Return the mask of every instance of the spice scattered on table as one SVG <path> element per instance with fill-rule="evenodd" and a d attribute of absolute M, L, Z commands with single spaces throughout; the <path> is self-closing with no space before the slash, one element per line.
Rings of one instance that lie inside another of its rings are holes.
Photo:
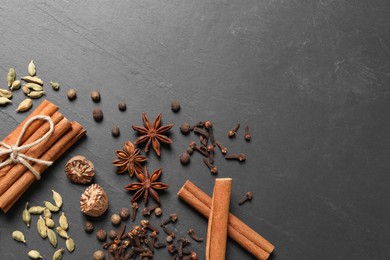
<path fill-rule="evenodd" d="M 180 108 L 180 104 L 179 100 L 173 100 L 171 103 L 171 110 L 176 113 L 177 112 L 179 111 L 181 107 Z"/>
<path fill-rule="evenodd" d="M 98 91 L 92 91 L 91 93 L 91 97 L 92 101 L 96 103 L 100 102 L 101 98 L 100 92 Z"/>
<path fill-rule="evenodd" d="M 70 101 L 72 101 L 76 99 L 77 97 L 77 93 L 75 89 L 72 88 L 67 91 L 67 96 Z"/>
<path fill-rule="evenodd" d="M 140 172 L 142 171 L 142 167 L 141 165 L 148 159 L 144 156 L 140 155 L 140 149 L 135 147 L 133 143 L 129 141 L 126 141 L 123 146 L 121 150 L 117 150 L 116 153 L 118 158 L 114 160 L 112 164 L 117 167 L 116 173 L 122 173 L 126 171 L 127 171 L 131 178 L 136 172 Z"/>
<path fill-rule="evenodd" d="M 102 187 L 97 184 L 93 184 L 87 188 L 81 196 L 80 201 L 80 210 L 84 213 L 89 216 L 96 217 L 98 217 L 104 214 L 108 208 L 109 204 L 109 201 L 106 193 Z"/>
<path fill-rule="evenodd" d="M 248 201 L 252 200 L 253 196 L 253 193 L 251 192 L 246 192 L 244 197 L 240 200 L 238 204 L 241 205 Z"/>
<path fill-rule="evenodd" d="M 152 125 L 145 113 L 143 113 L 142 119 L 145 127 L 132 125 L 132 128 L 137 131 L 139 136 L 135 142 L 135 145 L 146 143 L 144 150 L 146 152 L 148 152 L 151 144 L 158 157 L 160 154 L 160 142 L 166 144 L 171 144 L 172 140 L 165 135 L 173 126 L 173 124 L 169 124 L 164 126 L 160 126 L 161 124 L 162 115 L 160 112 Z"/>
<path fill-rule="evenodd" d="M 228 137 L 229 137 L 231 138 L 236 136 L 237 132 L 240 127 L 240 126 L 239 122 L 237 125 L 228 131 Z"/>
<path fill-rule="evenodd" d="M 24 99 L 19 105 L 16 110 L 16 112 L 23 112 L 27 111 L 33 106 L 33 102 L 32 99 L 28 98 L 26 99 Z"/>
<path fill-rule="evenodd" d="M 92 113 L 93 115 L 94 120 L 97 122 L 101 122 L 103 119 L 103 113 L 102 109 L 99 108 L 95 108 Z"/>
<path fill-rule="evenodd" d="M 139 173 L 135 172 L 135 174 L 139 182 L 135 182 L 127 185 L 124 188 L 131 191 L 136 191 L 131 200 L 132 203 L 140 199 L 143 194 L 144 200 L 144 204 L 147 205 L 149 200 L 149 196 L 153 198 L 160 205 L 160 199 L 158 195 L 157 191 L 162 190 L 168 189 L 169 185 L 162 182 L 157 181 L 160 177 L 162 173 L 162 168 L 158 169 L 150 175 L 145 165 L 144 171 Z"/>
<path fill-rule="evenodd" d="M 85 157 L 80 155 L 79 155 L 72 157 L 66 164 L 65 168 L 65 172 L 68 178 L 74 183 L 82 184 L 86 184 L 91 183 L 95 174 L 94 166 L 92 162 Z"/>
<path fill-rule="evenodd" d="M 115 137 L 119 137 L 120 135 L 120 131 L 119 127 L 115 126 L 114 126 L 111 131 L 112 136 Z"/>
<path fill-rule="evenodd" d="M 126 111 L 127 107 L 126 103 L 122 101 L 123 102 L 118 103 L 118 109 L 123 112 L 124 111 Z"/>

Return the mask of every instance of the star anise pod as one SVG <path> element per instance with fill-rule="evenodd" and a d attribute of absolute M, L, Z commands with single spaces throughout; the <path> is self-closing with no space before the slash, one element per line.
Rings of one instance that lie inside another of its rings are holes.
<path fill-rule="evenodd" d="M 136 191 L 132 198 L 131 203 L 136 202 L 143 194 L 145 207 L 148 203 L 149 197 L 150 196 L 160 205 L 160 199 L 158 195 L 157 190 L 163 190 L 168 188 L 169 186 L 162 182 L 157 182 L 157 181 L 162 173 L 162 168 L 157 170 L 150 176 L 146 166 L 144 168 L 144 172 L 135 172 L 136 177 L 139 179 L 139 182 L 135 182 L 127 185 L 124 188 L 131 191 Z"/>
<path fill-rule="evenodd" d="M 116 171 L 118 173 L 122 173 L 126 171 L 126 169 L 131 177 L 132 177 L 134 173 L 138 171 L 138 172 L 142 170 L 140 165 L 148 159 L 144 156 L 140 155 L 140 150 L 139 148 L 135 148 L 133 144 L 129 141 L 128 141 L 123 144 L 122 150 L 117 150 L 116 153 L 119 159 L 115 159 L 112 164 L 118 167 Z"/>
<path fill-rule="evenodd" d="M 145 152 L 148 152 L 151 144 L 152 144 L 153 148 L 158 156 L 160 156 L 160 143 L 171 144 L 172 140 L 165 135 L 173 126 L 173 124 L 169 124 L 164 126 L 160 126 L 162 117 L 161 112 L 156 118 L 153 125 L 149 121 L 145 113 L 143 113 L 142 120 L 143 118 L 144 127 L 138 126 L 133 125 L 132 128 L 140 135 L 135 142 L 136 145 L 141 144 L 147 142 L 144 149 Z"/>

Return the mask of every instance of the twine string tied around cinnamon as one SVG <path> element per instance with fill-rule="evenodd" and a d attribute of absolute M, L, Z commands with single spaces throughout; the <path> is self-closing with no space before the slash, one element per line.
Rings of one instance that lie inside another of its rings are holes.
<path fill-rule="evenodd" d="M 4 167 L 10 164 L 20 163 L 27 167 L 35 177 L 38 181 L 40 178 L 40 174 L 32 166 L 28 161 L 32 161 L 33 162 L 49 166 L 54 162 L 39 159 L 28 156 L 21 151 L 26 150 L 44 141 L 50 137 L 54 131 L 54 124 L 52 120 L 49 116 L 39 115 L 33 117 L 26 122 L 15 144 L 13 145 L 9 145 L 3 142 L 0 142 L 1 147 L 2 146 L 6 148 L 0 148 L 0 156 L 5 154 L 9 154 L 9 158 L 0 164 L 0 168 Z M 36 120 L 43 120 L 49 122 L 50 128 L 42 137 L 31 143 L 20 146 L 20 142 L 28 127 L 31 123 Z"/>

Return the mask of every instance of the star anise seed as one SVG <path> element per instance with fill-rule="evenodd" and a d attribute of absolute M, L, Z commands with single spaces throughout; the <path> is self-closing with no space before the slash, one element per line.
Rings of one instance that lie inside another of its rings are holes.
<path fill-rule="evenodd" d="M 164 126 L 160 126 L 161 122 L 162 114 L 160 113 L 155 120 L 152 126 L 150 122 L 145 113 L 143 113 L 142 119 L 145 127 L 132 125 L 132 128 L 140 135 L 135 142 L 136 145 L 141 144 L 146 142 L 144 150 L 146 152 L 150 151 L 149 150 L 151 144 L 157 155 L 160 156 L 160 143 L 171 144 L 172 140 L 165 135 L 173 126 L 173 124 L 169 124 Z"/>
<path fill-rule="evenodd" d="M 114 160 L 112 164 L 118 167 L 116 172 L 118 173 L 122 173 L 126 171 L 126 169 L 131 177 L 132 177 L 134 173 L 138 171 L 139 172 L 142 170 L 140 165 L 148 159 L 144 156 L 140 155 L 140 150 L 139 148 L 135 148 L 133 144 L 129 141 L 126 142 L 125 142 L 121 150 L 116 151 L 117 157 L 119 158 Z"/>
<path fill-rule="evenodd" d="M 139 182 L 135 182 L 123 187 L 127 190 L 136 191 L 133 196 L 131 202 L 137 202 L 143 194 L 144 200 L 144 205 L 147 205 L 150 196 L 160 205 L 160 199 L 158 195 L 157 190 L 163 190 L 168 188 L 169 186 L 162 182 L 157 182 L 157 181 L 162 173 L 162 168 L 157 170 L 150 176 L 146 166 L 144 168 L 144 172 L 135 172 L 136 177 L 138 178 Z"/>

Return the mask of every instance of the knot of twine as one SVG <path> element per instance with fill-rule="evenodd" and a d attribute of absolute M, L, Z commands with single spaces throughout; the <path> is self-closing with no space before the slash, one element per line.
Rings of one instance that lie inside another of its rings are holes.
<path fill-rule="evenodd" d="M 5 149 L 0 147 L 0 156 L 5 154 L 9 154 L 9 158 L 5 161 L 0 164 L 0 168 L 4 167 L 10 164 L 20 163 L 27 167 L 36 178 L 38 180 L 40 179 L 40 175 L 31 165 L 28 161 L 32 161 L 33 162 L 49 166 L 54 162 L 39 159 L 28 156 L 20 151 L 26 150 L 44 141 L 50 137 L 54 130 L 54 124 L 51 118 L 47 116 L 38 115 L 33 117 L 26 122 L 15 144 L 13 145 L 9 145 L 3 142 L 0 142 L 1 146 L 5 147 Z M 19 146 L 20 142 L 28 127 L 30 124 L 36 120 L 43 120 L 48 122 L 50 126 L 49 131 L 45 133 L 42 137 L 35 141 L 31 143 L 24 145 Z"/>

